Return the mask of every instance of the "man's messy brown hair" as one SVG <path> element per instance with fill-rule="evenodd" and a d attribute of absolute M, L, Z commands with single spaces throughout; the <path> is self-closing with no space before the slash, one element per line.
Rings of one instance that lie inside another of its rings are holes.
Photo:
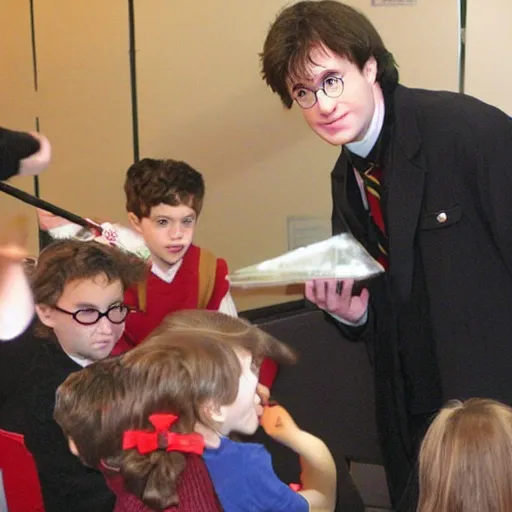
<path fill-rule="evenodd" d="M 268 32 L 261 57 L 261 68 L 262 76 L 272 91 L 277 93 L 286 108 L 291 108 L 293 100 L 288 89 L 288 79 L 300 81 L 308 78 L 307 71 L 310 66 L 316 64 L 311 57 L 311 52 L 316 49 L 326 48 L 338 56 L 346 58 L 362 71 L 369 58 L 374 57 L 377 63 L 377 80 L 384 91 L 392 91 L 398 83 L 398 72 L 395 60 L 384 44 L 380 35 L 366 16 L 352 7 L 336 0 L 300 1 L 285 8 L 280 12 Z"/>

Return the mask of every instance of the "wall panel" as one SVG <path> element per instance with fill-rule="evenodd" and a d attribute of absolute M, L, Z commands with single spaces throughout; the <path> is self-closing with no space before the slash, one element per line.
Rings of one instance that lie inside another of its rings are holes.
<path fill-rule="evenodd" d="M 0 17 L 2 21 L 2 43 L 0 47 L 0 110 L 0 125 L 12 129 L 24 131 L 35 131 L 38 112 L 37 98 L 34 87 L 34 81 L 30 13 L 30 5 L 28 0 L 1 0 L 0 5 Z M 14 215 L 23 214 L 29 219 L 29 230 L 28 249 L 31 254 L 37 254 L 38 248 L 38 237 L 37 220 L 33 208 L 5 194 L 0 192 L 0 217 L 5 220 Z M 34 181 L 32 177 L 14 177 L 8 184 L 34 194 Z"/>
<path fill-rule="evenodd" d="M 133 160 L 128 39 L 128 5 L 126 0 L 74 0 L 70 3 L 59 0 L 37 0 L 35 14 L 36 20 L 39 75 L 39 91 L 41 110 L 41 129 L 50 137 L 54 147 L 54 158 L 51 172 L 46 173 L 41 180 L 41 197 L 81 215 L 102 217 L 115 220 L 124 219 L 124 203 L 122 186 L 125 171 Z"/>
<path fill-rule="evenodd" d="M 510 62 L 510 50 L 512 46 L 512 32 L 510 28 L 510 21 L 512 17 L 512 3 L 508 0 L 467 0 L 466 60 L 466 79 L 465 92 L 481 99 L 502 109 L 512 116 L 512 97 L 510 93 L 512 89 L 512 68 Z"/>

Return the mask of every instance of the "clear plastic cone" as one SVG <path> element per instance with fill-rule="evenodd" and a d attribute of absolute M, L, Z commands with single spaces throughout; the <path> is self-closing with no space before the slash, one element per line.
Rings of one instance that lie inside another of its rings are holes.
<path fill-rule="evenodd" d="M 350 233 L 342 233 L 326 240 L 293 250 L 271 259 L 237 270 L 228 276 L 231 286 L 247 288 L 254 287 L 266 287 L 301 283 L 314 279 L 343 279 L 366 280 L 384 272 L 383 268 Z"/>

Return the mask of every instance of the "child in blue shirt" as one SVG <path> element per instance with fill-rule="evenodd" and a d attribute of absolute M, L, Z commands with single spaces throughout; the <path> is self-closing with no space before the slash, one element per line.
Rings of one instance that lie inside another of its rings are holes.
<path fill-rule="evenodd" d="M 160 510 L 175 504 L 180 492 L 169 495 L 169 489 L 178 489 L 179 477 L 187 466 L 187 447 L 193 444 L 198 448 L 197 434 L 202 441 L 202 447 L 194 452 L 202 454 L 221 505 L 225 512 L 282 512 L 334 511 L 336 490 L 336 468 L 329 450 L 321 440 L 299 429 L 288 414 L 279 406 L 263 407 L 258 392 L 258 369 L 264 357 L 271 357 L 279 363 L 293 362 L 294 356 L 290 349 L 271 336 L 241 319 L 228 316 L 216 311 L 195 310 L 178 312 L 171 315 L 140 345 L 118 358 L 123 370 L 118 378 L 110 384 L 118 390 L 103 386 L 95 398 L 74 391 L 76 376 L 63 384 L 67 400 L 57 400 L 56 414 L 75 451 L 86 461 L 93 454 L 106 466 L 128 476 L 124 487 L 146 501 L 144 495 L 150 483 L 152 503 L 159 494 L 166 499 L 157 500 Z M 233 441 L 227 437 L 232 433 L 253 434 L 259 426 L 260 420 L 267 433 L 299 454 L 302 467 L 302 491 L 296 492 L 280 480 L 273 471 L 270 455 L 262 445 Z M 149 418 L 156 414 L 173 415 L 173 423 L 159 430 Z M 79 422 L 69 422 L 65 418 L 72 418 L 77 407 L 83 410 L 102 410 L 100 415 L 84 415 Z M 101 371 L 101 363 L 86 372 Z M 132 443 L 134 436 L 144 440 L 142 444 Z"/>

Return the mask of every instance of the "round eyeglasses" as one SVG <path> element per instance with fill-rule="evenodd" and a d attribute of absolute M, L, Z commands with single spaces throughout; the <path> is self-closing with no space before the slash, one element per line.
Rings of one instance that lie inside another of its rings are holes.
<path fill-rule="evenodd" d="M 124 304 L 118 304 L 110 307 L 104 313 L 94 308 L 88 308 L 80 309 L 74 312 L 68 311 L 57 306 L 53 308 L 61 312 L 72 316 L 75 321 L 83 325 L 92 325 L 97 323 L 102 317 L 106 317 L 112 324 L 120 324 L 124 322 L 131 309 L 130 307 Z"/>
<path fill-rule="evenodd" d="M 317 93 L 322 90 L 327 97 L 334 98 L 341 96 L 344 90 L 344 82 L 341 77 L 331 76 L 324 79 L 321 86 L 315 90 L 304 87 L 299 88 L 293 91 L 293 98 L 302 109 L 308 109 L 314 106 L 317 102 Z"/>

